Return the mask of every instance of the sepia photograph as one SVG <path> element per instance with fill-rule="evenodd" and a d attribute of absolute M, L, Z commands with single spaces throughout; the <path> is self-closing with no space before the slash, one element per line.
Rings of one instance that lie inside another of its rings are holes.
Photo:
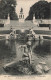
<path fill-rule="evenodd" d="M 18 76 L 24 77 L 22 76 L 38 76 L 47 75 L 51 75 L 51 0 L 0 0 L 0 75 L 19 77 Z M 0 80 L 2 80 L 1 77 Z M 9 80 L 8 78 L 7 80 Z M 12 80 L 14 80 L 13 78 Z M 42 80 L 44 80 L 43 78 Z M 48 80 L 47 78 L 46 80 Z"/>

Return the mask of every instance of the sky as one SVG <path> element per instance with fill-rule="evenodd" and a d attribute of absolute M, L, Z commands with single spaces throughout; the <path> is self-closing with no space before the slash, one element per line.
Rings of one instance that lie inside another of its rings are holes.
<path fill-rule="evenodd" d="M 40 0 L 17 0 L 16 12 L 19 17 L 20 9 L 23 8 L 24 18 L 26 18 L 28 16 L 30 8 L 32 5 L 39 1 Z M 51 2 L 51 0 L 44 0 L 50 2 Z"/>

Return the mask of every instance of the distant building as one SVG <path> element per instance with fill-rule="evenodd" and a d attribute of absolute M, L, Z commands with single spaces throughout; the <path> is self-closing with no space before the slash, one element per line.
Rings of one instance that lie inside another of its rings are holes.
<path fill-rule="evenodd" d="M 33 27 L 35 27 L 32 21 L 32 20 L 27 20 L 25 21 L 24 17 L 23 8 L 22 7 L 18 16 L 19 16 L 19 20 L 10 20 L 10 17 L 8 13 L 8 18 L 7 19 L 1 19 L 0 24 L 2 24 L 2 26 L 0 26 L 0 32 L 1 30 L 10 30 L 11 28 L 15 30 L 23 29 L 24 30 L 24 29 L 29 29 Z M 3 26 L 3 27 L 2 27 Z"/>
<path fill-rule="evenodd" d="M 19 22 L 24 22 L 24 17 L 23 8 L 21 8 L 19 16 Z"/>
<path fill-rule="evenodd" d="M 33 20 L 25 20 L 24 17 L 23 8 L 21 8 L 20 12 L 18 16 L 19 16 L 19 20 L 10 20 L 10 17 L 8 13 L 8 18 L 6 19 L 0 19 L 0 30 L 10 30 L 11 28 L 15 30 L 24 29 L 31 29 L 32 27 L 36 28 L 37 26 L 39 29 L 39 26 L 42 27 L 40 26 L 44 27 L 42 26 L 46 27 L 43 25 L 49 26 L 50 25 L 49 29 L 51 29 L 51 25 L 49 24 L 51 24 L 51 20 L 38 19 L 35 18 L 35 13 L 33 16 Z"/>

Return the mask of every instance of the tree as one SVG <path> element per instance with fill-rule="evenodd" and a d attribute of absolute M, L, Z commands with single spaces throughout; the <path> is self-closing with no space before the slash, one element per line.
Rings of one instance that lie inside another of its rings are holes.
<path fill-rule="evenodd" d="M 11 21 L 13 19 L 19 20 L 18 19 L 15 9 L 16 5 L 16 0 L 1 0 L 0 3 L 0 18 L 3 19 L 7 19 L 9 13 L 10 17 Z"/>
<path fill-rule="evenodd" d="M 49 6 L 50 12 L 49 18 L 51 19 L 51 2 L 49 2 Z"/>
<path fill-rule="evenodd" d="M 26 19 L 27 20 L 32 20 L 33 18 L 33 14 L 35 14 L 35 18 L 38 19 L 42 19 L 40 18 L 44 19 L 48 19 L 50 14 L 49 3 L 46 1 L 39 1 L 37 2 L 30 8 L 29 15 Z"/>

